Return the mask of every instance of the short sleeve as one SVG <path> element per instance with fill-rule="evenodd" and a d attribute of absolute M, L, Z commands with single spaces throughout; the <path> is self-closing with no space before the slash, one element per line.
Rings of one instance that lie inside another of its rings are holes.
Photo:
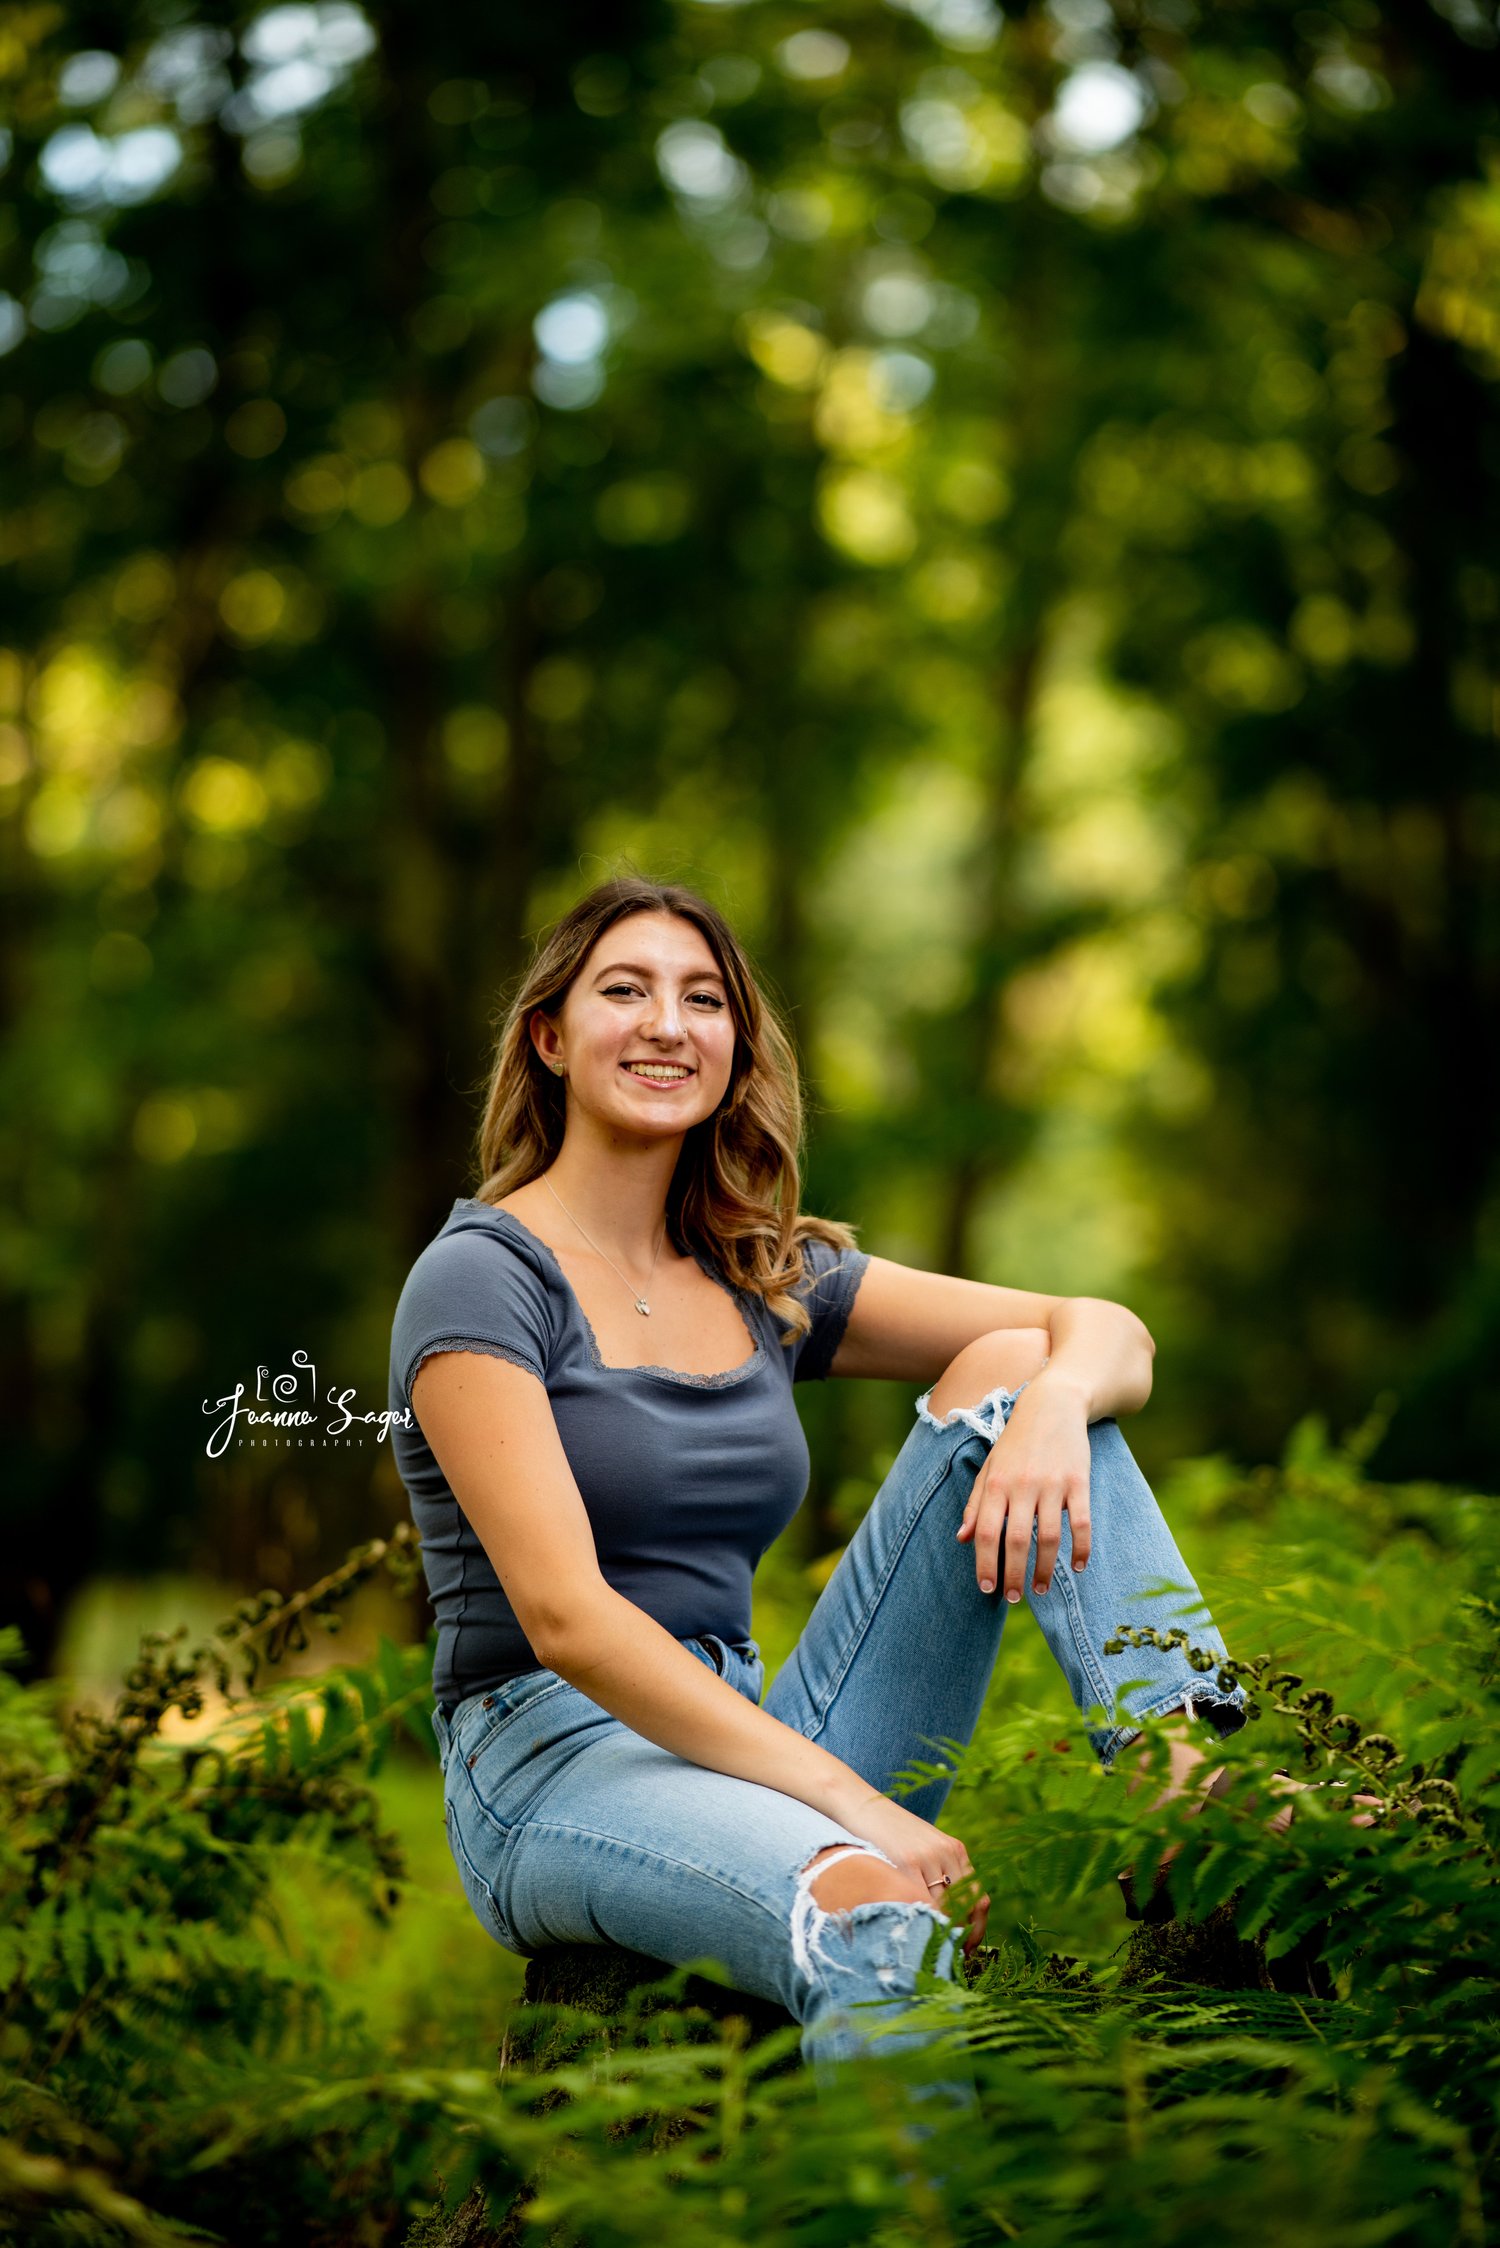
<path fill-rule="evenodd" d="M 788 1346 L 793 1359 L 793 1382 L 826 1378 L 844 1332 L 863 1274 L 870 1260 L 867 1251 L 841 1248 L 816 1237 L 801 1241 L 805 1277 L 796 1293 L 811 1315 L 812 1325 L 807 1335 Z"/>
<path fill-rule="evenodd" d="M 403 1286 L 393 1321 L 391 1360 L 393 1377 L 407 1406 L 411 1404 L 411 1384 L 424 1359 L 441 1350 L 473 1350 L 503 1358 L 544 1379 L 554 1340 L 553 1310 L 544 1280 L 523 1251 L 490 1227 L 461 1228 L 441 1234 L 420 1253 Z"/>

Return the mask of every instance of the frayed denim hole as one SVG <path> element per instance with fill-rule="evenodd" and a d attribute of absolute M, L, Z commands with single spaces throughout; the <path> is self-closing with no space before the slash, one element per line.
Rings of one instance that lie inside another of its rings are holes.
<path fill-rule="evenodd" d="M 910 1929 L 921 1928 L 921 1956 L 931 1956 L 934 1972 L 950 1982 L 958 1979 L 955 1956 L 963 1931 L 935 1904 L 903 1899 L 867 1899 L 849 1907 L 829 1911 L 814 1904 L 803 1972 L 815 1980 L 817 1961 L 847 1974 L 856 1970 L 858 1947 L 869 1944 L 874 1952 L 869 1962 L 880 1991 L 905 1997 L 912 1971 L 920 1962 L 901 1940 Z"/>
<path fill-rule="evenodd" d="M 895 1860 L 873 1843 L 852 1842 L 839 1847 L 824 1847 L 797 1870 L 791 1920 L 791 1937 L 794 1962 L 810 1981 L 815 1979 L 814 1957 L 828 1955 L 823 1945 L 828 1923 L 860 1910 L 861 1906 L 838 1909 L 824 1908 L 812 1892 L 813 1884 L 823 1871 L 853 1855 L 869 1856 L 899 1871 Z M 909 1910 L 931 1909 L 916 1903 Z"/>
<path fill-rule="evenodd" d="M 916 1401 L 915 1412 L 921 1423 L 945 1434 L 961 1426 L 979 1435 L 991 1446 L 1000 1431 L 1007 1423 L 1016 1401 L 1029 1384 L 1029 1380 L 1012 1389 L 999 1384 L 972 1406 L 951 1407 L 945 1418 L 940 1419 L 930 1410 L 930 1400 L 938 1384 L 931 1385 Z"/>

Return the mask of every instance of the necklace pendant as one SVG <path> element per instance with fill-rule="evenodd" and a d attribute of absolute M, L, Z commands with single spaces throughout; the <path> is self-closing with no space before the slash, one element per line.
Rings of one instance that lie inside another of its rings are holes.
<path fill-rule="evenodd" d="M 635 1308 L 638 1313 L 649 1316 L 650 1312 L 650 1307 L 643 1299 L 637 1298 L 635 1304 Z"/>

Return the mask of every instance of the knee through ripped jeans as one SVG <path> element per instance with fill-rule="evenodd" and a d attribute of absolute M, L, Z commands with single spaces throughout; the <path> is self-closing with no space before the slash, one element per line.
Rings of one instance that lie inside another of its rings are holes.
<path fill-rule="evenodd" d="M 939 2033 L 899 2029 L 926 1978 L 958 1982 L 964 1927 L 935 1905 L 884 1899 L 826 1911 L 811 1892 L 831 1844 L 893 1860 L 799 1798 L 692 1763 L 643 1738 L 550 1669 L 538 1669 L 432 1715 L 443 1765 L 447 1836 L 465 1891 L 485 1932 L 521 1957 L 556 1944 L 609 1942 L 676 1966 L 712 1955 L 741 1990 L 778 2001 L 802 2027 L 802 2054 L 823 2080 L 874 2033 L 883 2049 L 930 2044 Z M 904 1766 L 938 1759 L 940 1741 L 971 1739 L 998 1656 L 1007 1610 L 1002 1590 L 979 1592 L 971 1546 L 954 1535 L 985 1454 L 1006 1424 L 1025 1383 L 937 1420 L 922 1394 L 909 1435 L 768 1693 L 759 1645 L 704 1635 L 680 1643 L 782 1723 L 818 1742 L 885 1793 Z M 1133 1649 L 1124 1696 L 1113 1690 L 1102 1645 L 1123 1622 L 1168 1629 L 1188 1612 L 1195 1644 L 1225 1654 L 1163 1515 L 1115 1420 L 1090 1425 L 1092 1549 L 1086 1570 L 1074 1573 L 1066 1515 L 1050 1592 L 1034 1595 L 1035 1529 L 1024 1593 L 1107 1770 L 1143 1719 L 1188 1702 L 1221 1734 L 1245 1723 L 1244 1694 L 1192 1669 L 1181 1650 Z M 935 1822 L 952 1784 L 942 1773 L 900 1800 Z M 972 2077 L 958 2064 L 948 2088 L 972 2102 Z"/>

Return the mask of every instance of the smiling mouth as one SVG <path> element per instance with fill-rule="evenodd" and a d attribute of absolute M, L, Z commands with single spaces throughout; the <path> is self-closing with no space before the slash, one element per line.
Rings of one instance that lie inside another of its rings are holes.
<path fill-rule="evenodd" d="M 685 1065 L 627 1063 L 620 1065 L 625 1072 L 642 1081 L 657 1084 L 679 1084 L 687 1081 L 696 1073 Z"/>

